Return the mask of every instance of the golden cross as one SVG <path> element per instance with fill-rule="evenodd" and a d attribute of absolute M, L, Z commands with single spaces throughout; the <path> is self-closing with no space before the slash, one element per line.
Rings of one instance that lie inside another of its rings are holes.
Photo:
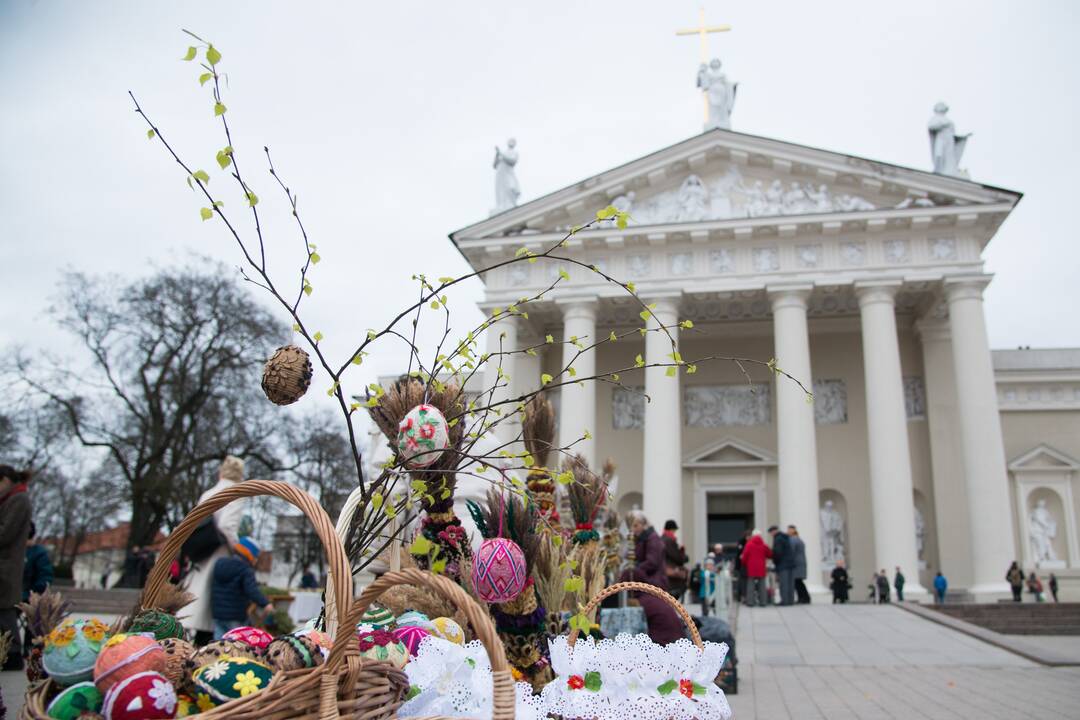
<path fill-rule="evenodd" d="M 698 35 L 700 39 L 701 62 L 708 62 L 708 54 L 707 35 L 711 33 L 726 32 L 732 29 L 730 25 L 726 25 L 705 26 L 705 18 L 704 9 L 702 6 L 699 10 L 699 25 L 695 28 L 685 29 L 676 31 L 676 36 L 685 36 Z"/>

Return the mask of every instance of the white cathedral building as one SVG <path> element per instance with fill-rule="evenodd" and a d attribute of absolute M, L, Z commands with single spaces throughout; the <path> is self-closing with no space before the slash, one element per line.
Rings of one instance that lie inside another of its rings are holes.
<path fill-rule="evenodd" d="M 821 591 L 834 561 L 845 558 L 858 593 L 876 569 L 904 568 L 910 595 L 918 596 L 940 569 L 954 589 L 988 601 L 1007 593 L 1004 576 L 1011 561 L 1058 575 L 1064 595 L 1080 595 L 1080 550 L 1077 537 L 1080 484 L 1080 350 L 990 350 L 982 296 L 992 277 L 984 271 L 983 251 L 1022 195 L 942 172 L 922 171 L 723 129 L 709 131 L 518 206 L 510 206 L 449 236 L 474 269 L 512 257 L 523 246 L 539 253 L 613 202 L 632 214 L 630 226 L 589 229 L 575 234 L 565 252 L 621 280 L 634 281 L 638 294 L 666 326 L 688 318 L 694 328 L 675 331 L 683 358 L 717 355 L 770 360 L 814 392 L 812 404 L 798 385 L 760 365 L 715 361 L 672 379 L 660 368 L 622 373 L 621 382 L 648 395 L 602 383 L 565 386 L 555 398 L 562 444 L 590 431 L 592 439 L 578 446 L 594 468 L 611 456 L 618 465 L 617 507 L 624 511 L 639 505 L 657 527 L 676 519 L 692 558 L 701 558 L 714 542 L 734 543 L 747 529 L 795 524 L 808 547 L 809 585 Z M 520 347 L 546 338 L 595 338 L 641 326 L 637 307 L 623 290 L 582 269 L 565 268 L 571 276 L 529 308 L 529 318 L 499 323 L 505 347 Z M 542 291 L 559 275 L 559 263 L 515 263 L 486 274 L 484 310 Z M 582 377 L 627 366 L 639 352 L 646 362 L 665 362 L 671 344 L 661 333 L 607 344 L 573 363 Z M 514 392 L 539 387 L 541 372 L 557 373 L 574 346 L 553 344 L 537 357 L 520 356 L 504 366 Z"/>

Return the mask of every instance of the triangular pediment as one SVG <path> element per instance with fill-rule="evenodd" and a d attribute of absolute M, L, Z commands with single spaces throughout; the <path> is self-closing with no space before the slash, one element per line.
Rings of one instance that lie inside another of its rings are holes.
<path fill-rule="evenodd" d="M 1050 470 L 1075 470 L 1080 469 L 1080 462 L 1061 452 L 1049 446 L 1041 444 L 1019 456 L 1009 463 L 1009 469 L 1013 471 L 1022 470 L 1027 471 Z"/>
<path fill-rule="evenodd" d="M 684 456 L 683 463 L 685 467 L 719 467 L 776 466 L 776 456 L 767 451 L 735 438 L 728 437 L 705 446 Z"/>
<path fill-rule="evenodd" d="M 966 180 L 872 161 L 848 155 L 725 130 L 712 130 L 478 222 L 450 235 L 456 241 L 562 232 L 595 219 L 595 211 L 611 203 L 630 212 L 632 227 L 645 228 L 745 219 L 843 215 L 887 210 L 924 213 L 933 208 L 1001 205 L 1009 208 L 1019 200 L 1020 194 Z"/>

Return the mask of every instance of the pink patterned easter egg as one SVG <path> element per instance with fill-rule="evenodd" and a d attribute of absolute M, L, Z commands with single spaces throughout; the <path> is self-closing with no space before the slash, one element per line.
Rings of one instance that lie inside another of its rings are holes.
<path fill-rule="evenodd" d="M 490 603 L 508 602 L 518 596 L 525 587 L 527 578 L 526 561 L 522 550 L 515 542 L 506 538 L 490 538 L 484 540 L 474 556 L 472 571 L 472 581 L 476 594 L 482 599 Z"/>
<path fill-rule="evenodd" d="M 274 638 L 270 633 L 263 629 L 247 626 L 242 626 L 229 631 L 224 634 L 222 639 L 242 642 L 242 643 L 261 650 L 265 649 Z"/>
<path fill-rule="evenodd" d="M 404 626 L 396 629 L 391 632 L 392 637 L 405 646 L 411 657 L 415 657 L 422 640 L 431 634 L 429 630 L 418 626 Z"/>
<path fill-rule="evenodd" d="M 437 461 L 449 444 L 449 434 L 447 422 L 441 411 L 432 405 L 422 404 L 411 409 L 399 425 L 397 444 L 399 454 L 410 468 L 428 467 Z"/>

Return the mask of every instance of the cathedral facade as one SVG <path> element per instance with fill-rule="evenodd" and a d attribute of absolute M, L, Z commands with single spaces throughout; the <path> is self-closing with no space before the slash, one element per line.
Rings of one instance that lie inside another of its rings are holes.
<path fill-rule="evenodd" d="M 809 585 L 820 590 L 834 562 L 845 559 L 859 589 L 875 570 L 903 568 L 915 597 L 940 569 L 953 587 L 987 601 L 1006 593 L 1004 574 L 1011 560 L 1056 572 L 1065 590 L 1080 584 L 1077 520 L 1080 504 L 1080 350 L 990 350 L 982 297 L 990 280 L 981 256 L 1021 194 L 942 173 L 920 171 L 717 128 L 458 230 L 449 237 L 477 270 L 514 256 L 523 247 L 540 254 L 610 204 L 631 214 L 626 228 L 607 223 L 574 233 L 560 252 L 621 281 L 631 281 L 656 321 L 672 327 L 682 359 L 705 358 L 694 373 L 668 377 L 664 368 L 633 369 L 638 354 L 646 364 L 666 361 L 671 342 L 662 333 L 632 334 L 573 360 L 579 376 L 622 370 L 619 383 L 568 384 L 552 394 L 558 412 L 560 445 L 590 435 L 576 446 L 596 469 L 609 456 L 618 467 L 617 508 L 641 507 L 656 526 L 675 519 L 693 558 L 718 541 L 731 545 L 748 529 L 796 525 L 808 548 Z M 485 311 L 552 288 L 522 316 L 501 322 L 487 336 L 509 348 L 575 337 L 597 339 L 643 326 L 638 307 L 623 289 L 588 269 L 544 258 L 534 263 L 515 263 L 485 274 Z M 556 341 L 534 356 L 515 356 L 503 364 L 513 394 L 540 386 L 542 373 L 557 374 L 579 348 Z"/>

